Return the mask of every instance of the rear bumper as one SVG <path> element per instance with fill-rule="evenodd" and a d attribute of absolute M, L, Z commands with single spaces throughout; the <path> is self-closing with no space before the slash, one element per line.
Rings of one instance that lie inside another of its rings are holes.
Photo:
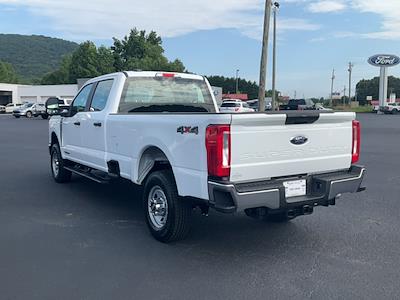
<path fill-rule="evenodd" d="M 353 166 L 347 171 L 338 172 L 293 178 L 293 180 L 302 179 L 307 179 L 307 195 L 299 197 L 286 198 L 283 182 L 292 179 L 290 178 L 239 184 L 225 183 L 209 181 L 208 184 L 210 205 L 218 211 L 226 213 L 231 213 L 243 211 L 247 209 L 263 207 L 272 210 L 287 210 L 298 207 L 307 205 L 312 206 L 327 206 L 335 204 L 335 199 L 340 195 L 346 193 L 355 193 L 365 190 L 361 186 L 366 170 L 363 166 Z"/>

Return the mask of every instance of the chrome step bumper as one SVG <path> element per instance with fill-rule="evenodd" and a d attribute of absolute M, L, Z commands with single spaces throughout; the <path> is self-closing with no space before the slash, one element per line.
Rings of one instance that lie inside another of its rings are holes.
<path fill-rule="evenodd" d="M 209 181 L 208 184 L 210 206 L 221 212 L 228 213 L 240 212 L 246 209 L 264 207 L 273 210 L 289 209 L 290 207 L 294 207 L 307 205 L 314 206 L 327 206 L 335 204 L 335 199 L 340 195 L 346 193 L 354 193 L 363 191 L 366 188 L 360 188 L 365 175 L 366 169 L 360 166 L 352 166 L 349 170 L 345 171 L 307 176 L 299 176 L 293 179 L 307 179 L 307 195 L 299 197 L 290 198 L 286 198 L 283 182 L 291 179 L 289 178 L 238 184 Z"/>

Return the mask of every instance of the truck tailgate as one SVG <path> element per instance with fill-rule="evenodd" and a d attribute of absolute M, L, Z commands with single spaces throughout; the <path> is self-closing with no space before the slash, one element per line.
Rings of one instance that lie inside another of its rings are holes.
<path fill-rule="evenodd" d="M 315 173 L 320 173 L 346 169 L 350 168 L 352 156 L 352 122 L 355 118 L 355 113 L 326 113 L 304 112 L 306 113 L 270 114 L 242 114 L 232 115 L 231 132 L 231 182 L 237 182 L 256 181 L 279 177 Z"/>

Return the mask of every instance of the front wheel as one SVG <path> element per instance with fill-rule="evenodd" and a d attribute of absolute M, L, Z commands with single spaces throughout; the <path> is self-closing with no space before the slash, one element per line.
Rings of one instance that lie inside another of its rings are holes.
<path fill-rule="evenodd" d="M 393 109 L 392 112 L 392 114 L 396 115 L 400 112 L 396 109 Z"/>
<path fill-rule="evenodd" d="M 48 118 L 48 114 L 43 114 L 41 115 L 42 119 L 47 120 Z"/>
<path fill-rule="evenodd" d="M 57 183 L 63 183 L 68 182 L 71 180 L 72 172 L 65 169 L 64 166 L 64 161 L 62 158 L 59 146 L 58 144 L 54 144 L 51 149 L 51 169 L 52 175 L 54 179 Z"/>
<path fill-rule="evenodd" d="M 150 231 L 154 238 L 161 242 L 166 243 L 184 239 L 188 234 L 190 230 L 191 224 L 192 206 L 190 202 L 179 197 L 175 181 L 171 170 L 164 170 L 162 171 L 157 171 L 149 175 L 144 188 L 143 197 L 143 205 L 146 222 Z"/>
<path fill-rule="evenodd" d="M 28 111 L 26 114 L 27 119 L 28 118 L 32 118 L 33 114 L 32 116 L 32 112 Z"/>

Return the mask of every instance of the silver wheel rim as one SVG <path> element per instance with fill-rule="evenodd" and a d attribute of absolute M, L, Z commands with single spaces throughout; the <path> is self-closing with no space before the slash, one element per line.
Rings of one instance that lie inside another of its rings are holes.
<path fill-rule="evenodd" d="M 168 215 L 168 205 L 167 198 L 160 186 L 154 186 L 150 191 L 148 197 L 148 210 L 149 218 L 153 227 L 157 230 L 161 230 L 166 224 Z"/>
<path fill-rule="evenodd" d="M 55 177 L 57 177 L 59 172 L 59 161 L 57 155 L 57 154 L 54 150 L 52 157 L 52 170 Z"/>

